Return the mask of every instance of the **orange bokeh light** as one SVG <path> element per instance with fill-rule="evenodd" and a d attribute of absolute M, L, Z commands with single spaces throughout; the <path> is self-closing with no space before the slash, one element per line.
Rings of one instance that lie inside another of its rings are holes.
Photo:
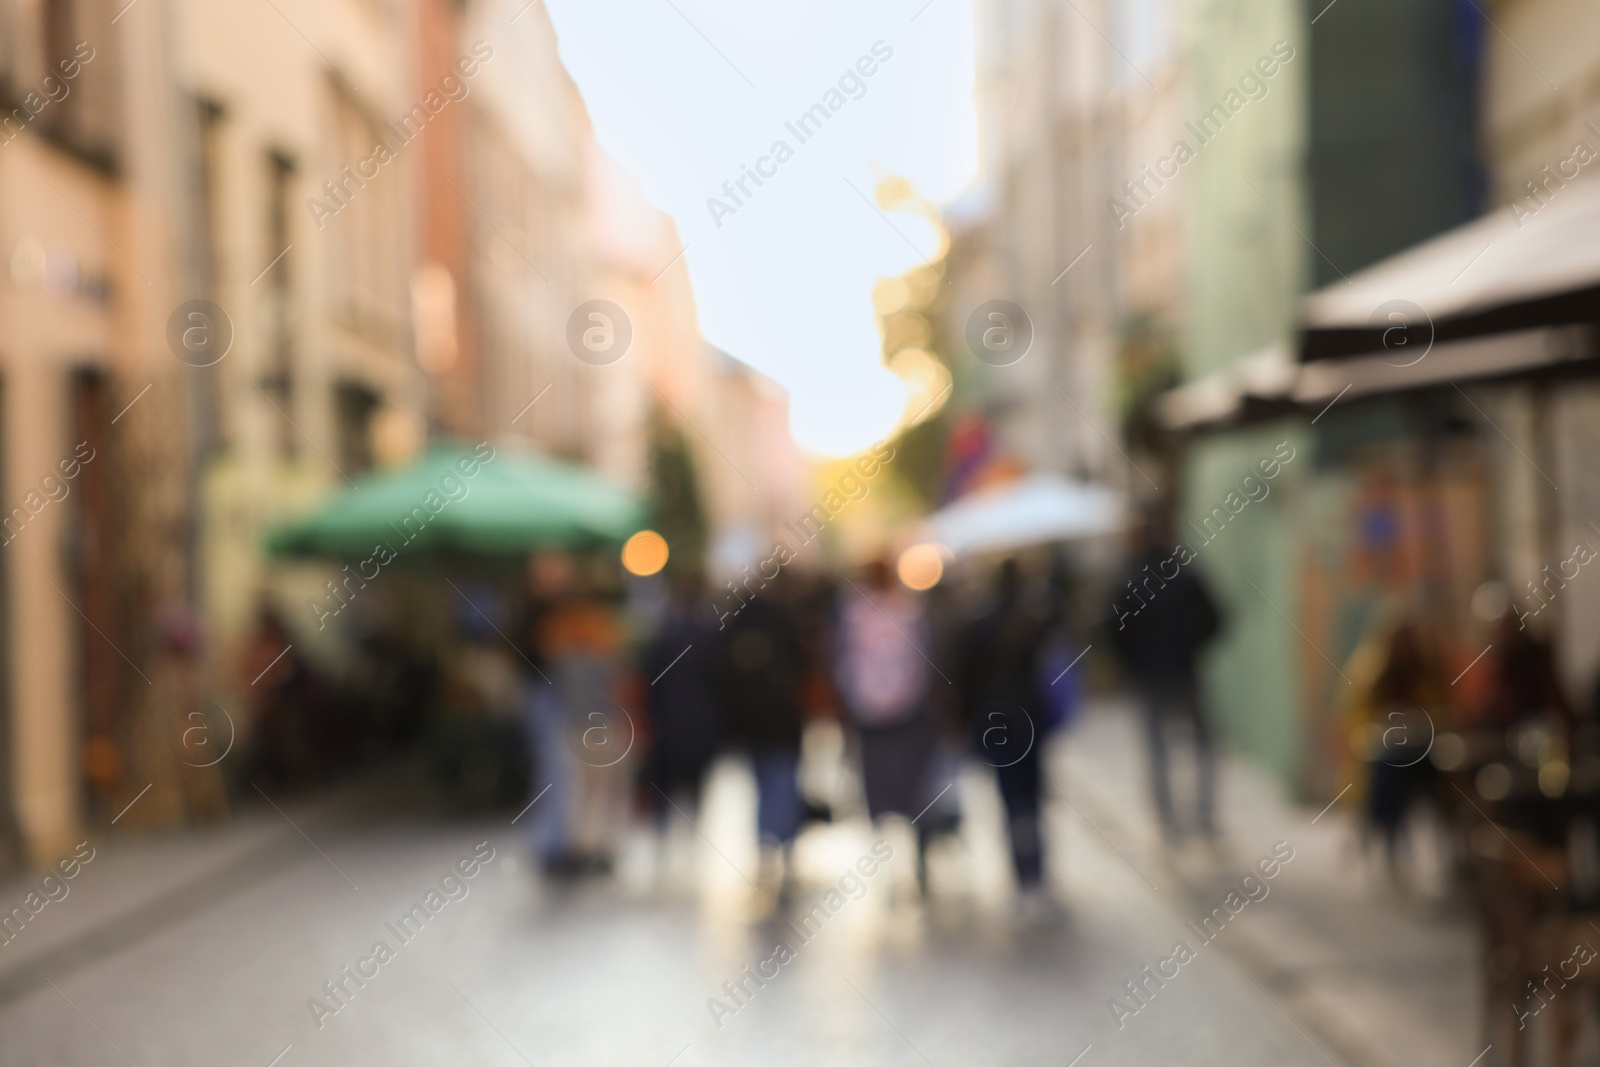
<path fill-rule="evenodd" d="M 668 543 L 660 534 L 650 530 L 643 530 L 629 538 L 622 550 L 621 557 L 624 567 L 631 573 L 638 576 L 648 576 L 658 573 L 666 564 L 669 553 Z"/>
<path fill-rule="evenodd" d="M 900 554 L 897 565 L 897 573 L 902 583 L 911 589 L 919 591 L 930 589 L 941 580 L 944 568 L 943 550 L 939 545 L 925 543 L 911 546 Z"/>

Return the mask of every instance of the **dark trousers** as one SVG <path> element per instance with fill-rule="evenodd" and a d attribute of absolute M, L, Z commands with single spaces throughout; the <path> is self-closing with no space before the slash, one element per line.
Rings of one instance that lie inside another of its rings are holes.
<path fill-rule="evenodd" d="M 685 758 L 669 758 L 658 750 L 651 756 L 645 777 L 657 792 L 655 810 L 658 831 L 664 831 L 673 816 L 680 813 L 679 804 L 687 807 L 681 813 L 691 817 L 698 808 L 712 761 L 709 757 L 690 756 Z"/>
<path fill-rule="evenodd" d="M 1140 691 L 1145 715 L 1152 793 L 1163 831 L 1170 839 L 1182 832 L 1176 819 L 1171 785 L 1167 735 L 1174 725 L 1189 732 L 1192 738 L 1197 772 L 1197 794 L 1195 808 L 1196 829 L 1206 837 L 1215 836 L 1214 800 L 1215 788 L 1215 759 L 1209 727 L 1200 701 L 1197 684 L 1191 682 L 1145 687 Z"/>
<path fill-rule="evenodd" d="M 1013 862 L 1019 885 L 1025 889 L 1037 887 L 1042 883 L 1043 869 L 1042 830 L 1040 811 L 1041 764 L 1039 746 L 1036 742 L 1022 758 L 1014 763 L 996 768 L 999 790 L 1006 810 L 1008 832 Z"/>
<path fill-rule="evenodd" d="M 982 712 L 970 725 L 975 755 L 996 770 L 998 788 L 1006 810 L 1008 835 L 1015 872 L 1020 888 L 1031 889 L 1043 884 L 1043 844 L 1040 812 L 1042 719 L 1003 695 L 986 703 Z"/>

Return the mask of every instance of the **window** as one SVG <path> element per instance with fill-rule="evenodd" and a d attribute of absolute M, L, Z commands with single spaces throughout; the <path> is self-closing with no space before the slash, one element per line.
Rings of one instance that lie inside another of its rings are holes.
<path fill-rule="evenodd" d="M 398 185 L 400 178 L 393 165 L 385 165 L 375 151 L 385 140 L 377 124 L 341 84 L 332 80 L 333 122 L 327 184 L 313 192 L 336 212 L 324 222 L 332 241 L 330 283 L 336 316 L 347 326 L 381 344 L 394 339 L 402 313 L 400 302 L 403 286 L 399 238 Z"/>
<path fill-rule="evenodd" d="M 335 399 L 340 467 L 347 477 L 371 468 L 373 461 L 373 438 L 372 431 L 373 415 L 379 404 L 379 397 L 362 385 L 347 381 L 338 383 L 335 389 Z"/>
<path fill-rule="evenodd" d="M 294 396 L 296 302 L 294 293 L 295 263 L 290 217 L 294 194 L 295 164 L 286 154 L 268 151 L 266 159 L 267 185 L 264 249 L 270 264 L 258 282 L 262 289 L 265 354 L 262 389 L 285 412 L 292 411 Z M 277 418 L 272 421 L 277 428 L 276 449 L 284 459 L 292 459 L 298 450 L 299 437 L 287 419 Z"/>
<path fill-rule="evenodd" d="M 189 230 L 191 267 L 197 292 L 211 299 L 217 294 L 219 276 L 218 222 L 223 205 L 220 200 L 222 151 L 221 138 L 224 115 L 219 105 L 197 99 L 198 151 L 192 166 L 193 198 L 186 221 Z M 207 455 L 223 447 L 226 434 L 225 390 L 221 387 L 227 372 L 196 374 L 198 448 Z"/>
<path fill-rule="evenodd" d="M 39 51 L 30 63 L 18 55 L 9 88 L 12 93 L 37 92 L 50 99 L 35 121 L 36 133 L 51 139 L 92 164 L 110 172 L 116 168 L 116 146 L 122 122 L 113 44 L 116 38 L 106 0 L 38 0 L 36 31 Z M 14 10 L 0 17 L 0 30 L 7 19 L 17 14 Z"/>
<path fill-rule="evenodd" d="M 44 65 L 47 71 L 56 71 L 59 63 L 72 57 L 73 47 L 79 37 L 75 32 L 75 0 L 44 0 L 41 6 L 41 37 Z"/>

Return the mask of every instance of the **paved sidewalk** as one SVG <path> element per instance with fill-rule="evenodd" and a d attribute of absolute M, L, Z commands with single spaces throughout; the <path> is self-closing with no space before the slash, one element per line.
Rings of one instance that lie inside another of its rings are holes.
<path fill-rule="evenodd" d="M 0 1004 L 8 1003 L 45 984 L 46 977 L 60 978 L 150 934 L 154 930 L 177 923 L 217 899 L 266 878 L 286 864 L 296 862 L 314 849 L 301 831 L 317 834 L 332 821 L 348 821 L 371 803 L 371 781 L 361 781 L 303 800 L 280 799 L 278 811 L 258 802 L 230 821 L 212 827 L 147 834 L 89 832 L 84 836 L 94 853 L 71 880 L 64 880 L 65 889 L 41 886 L 47 871 L 25 871 L 0 883 L 0 917 L 22 906 L 31 893 L 42 899 L 55 894 L 9 941 L 0 944 Z"/>
<path fill-rule="evenodd" d="M 1472 916 L 1464 900 L 1406 899 L 1390 886 L 1377 861 L 1362 857 L 1351 816 L 1338 805 L 1321 814 L 1287 802 L 1280 786 L 1257 768 L 1237 758 L 1222 759 L 1218 816 L 1228 842 L 1222 858 L 1211 857 L 1196 844 L 1174 855 L 1162 845 L 1147 788 L 1145 753 L 1132 704 L 1108 702 L 1094 706 L 1069 736 L 1054 743 L 1051 759 L 1057 782 L 1079 814 L 1169 899 L 1175 908 L 1199 922 L 1277 841 L 1287 841 L 1295 853 L 1259 904 L 1251 902 L 1215 943 L 1235 958 L 1258 990 L 1333 1058 L 1363 1067 L 1439 1064 L 1464 1067 L 1484 1051 L 1479 1016 L 1479 961 Z M 1066 884 L 1074 882 L 1070 854 L 1066 859 Z"/>

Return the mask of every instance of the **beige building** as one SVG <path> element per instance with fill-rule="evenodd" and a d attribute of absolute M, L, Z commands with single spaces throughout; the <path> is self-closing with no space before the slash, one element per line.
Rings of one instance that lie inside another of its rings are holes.
<path fill-rule="evenodd" d="M 265 580 L 258 546 L 268 524 L 421 435 L 423 393 L 409 343 L 410 159 L 372 160 L 385 123 L 409 113 L 408 34 L 400 6 L 381 2 L 243 7 L 151 0 L 127 6 L 92 0 L 0 4 L 0 74 L 13 119 L 0 138 L 0 241 L 8 268 L 0 282 L 0 373 L 4 374 L 5 491 L 27 510 L 30 500 L 57 495 L 9 544 L 6 660 L 7 814 L 25 851 L 36 858 L 57 850 L 91 822 L 138 826 L 204 816 L 220 809 L 219 779 L 183 768 L 166 736 L 208 697 L 238 710 L 233 661 Z M 75 454 L 84 458 L 60 487 L 41 481 Z"/>
<path fill-rule="evenodd" d="M 44 860 L 70 847 L 90 819 L 108 820 L 158 778 L 171 780 L 159 740 L 166 710 L 184 702 L 192 673 L 189 551 L 195 532 L 188 505 L 194 428 L 185 417 L 195 377 L 168 349 L 167 318 L 188 293 L 177 281 L 185 253 L 176 208 L 192 190 L 174 147 L 184 122 L 161 87 L 168 61 L 161 3 L 131 17 L 98 0 L 23 2 L 0 2 L 0 365 L 0 487 L 4 494 L 4 628 L 0 643 L 0 868 L 19 859 Z M 172 808 L 176 797 L 165 788 L 146 798 L 140 817 Z M 142 733 L 154 745 L 131 744 Z"/>
<path fill-rule="evenodd" d="M 541 6 L 447 0 L 287 0 L 243 7 L 184 0 L 0 0 L 0 599 L 0 866 L 53 856 L 91 826 L 165 825 L 221 812 L 221 775 L 184 766 L 171 741 L 196 711 L 248 721 L 239 654 L 264 599 L 275 601 L 310 656 L 330 651 L 299 606 L 318 594 L 328 566 L 268 564 L 261 547 L 266 531 L 374 466 L 405 459 L 430 436 L 515 437 L 643 489 L 652 410 L 670 410 L 696 451 L 714 522 L 771 525 L 790 512 L 797 474 L 780 392 L 701 341 L 676 229 L 598 149 Z M 575 311 L 597 298 L 625 308 L 633 338 L 622 360 L 579 359 L 568 338 Z M 743 479 L 718 469 L 737 456 Z"/>
<path fill-rule="evenodd" d="M 1600 7 L 1577 0 L 1506 0 L 1493 6 L 1493 16 L 1504 33 L 1486 36 L 1482 116 L 1485 157 L 1490 171 L 1491 207 L 1519 202 L 1536 213 L 1539 198 L 1554 198 L 1566 180 L 1592 180 L 1600 166 L 1581 162 L 1575 147 L 1583 142 L 1596 152 L 1595 163 L 1600 163 L 1600 63 Z M 1544 170 L 1556 173 L 1553 182 Z"/>
<path fill-rule="evenodd" d="M 1032 321 L 1033 343 L 1028 355 L 1015 365 L 988 369 L 972 362 L 1002 449 L 1036 468 L 1122 483 L 1130 473 L 1116 450 L 1115 358 L 1124 331 L 1134 316 L 1152 316 L 1169 332 L 1181 327 L 1183 282 L 1182 176 L 1160 189 L 1143 178 L 1143 165 L 1154 166 L 1181 132 L 1184 70 L 1178 45 L 1180 0 L 1061 5 L 1033 0 L 988 0 L 977 5 L 982 195 L 970 208 L 975 217 L 952 219 L 957 298 L 949 302 L 951 338 L 962 338 L 970 311 L 988 299 L 1006 299 L 1020 306 Z M 1115 201 L 1130 202 L 1129 181 L 1150 190 L 1132 213 L 1112 209 Z M 957 365 L 971 360 L 962 350 Z"/>
<path fill-rule="evenodd" d="M 239 677 L 240 650 L 265 595 L 280 606 L 293 633 L 311 647 L 319 638 L 303 605 L 318 592 L 326 566 L 267 567 L 260 546 L 269 527 L 379 462 L 403 459 L 425 434 L 425 382 L 413 356 L 410 290 L 418 155 L 431 126 L 462 103 L 443 91 L 430 108 L 417 86 L 450 77 L 469 87 L 473 79 L 453 69 L 413 73 L 407 5 L 370 0 L 360 3 L 233 6 L 191 2 L 172 9 L 181 51 L 173 67 L 179 90 L 198 110 L 199 217 L 195 223 L 201 292 L 222 307 L 234 328 L 234 350 L 205 372 L 196 418 L 204 434 L 198 603 L 208 626 L 206 693 L 241 720 L 250 679 Z"/>
<path fill-rule="evenodd" d="M 693 452 L 713 526 L 771 530 L 795 497 L 798 463 L 787 434 L 786 399 L 767 379 L 703 343 L 680 237 L 670 217 L 647 200 L 639 182 L 599 146 L 576 88 L 560 64 L 553 30 L 541 6 L 516 16 L 511 61 L 487 69 L 467 114 L 465 178 L 469 207 L 466 296 L 482 430 L 592 467 L 623 484 L 646 490 L 652 422 L 659 414 L 679 427 Z M 489 37 L 507 11 L 488 4 L 470 11 L 461 33 Z"/>

